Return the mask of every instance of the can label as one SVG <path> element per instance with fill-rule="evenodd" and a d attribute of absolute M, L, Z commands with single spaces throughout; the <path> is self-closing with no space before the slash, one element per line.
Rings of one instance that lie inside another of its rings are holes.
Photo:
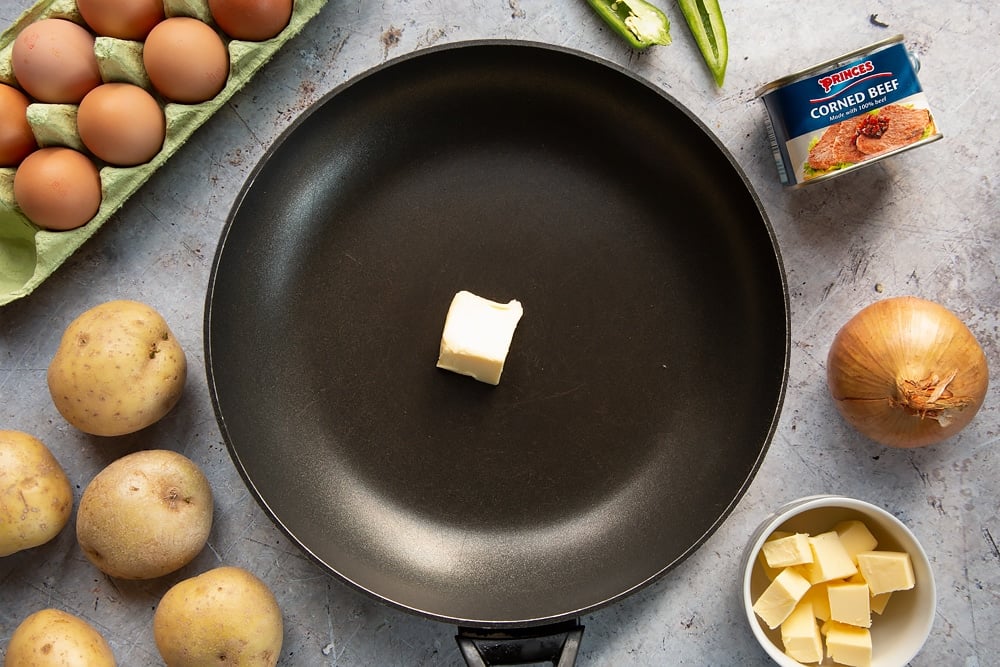
<path fill-rule="evenodd" d="M 782 184 L 795 186 L 829 177 L 941 137 L 918 79 L 915 64 L 899 38 L 850 54 L 838 61 L 832 61 L 764 87 L 760 94 L 768 113 L 767 122 L 774 155 Z"/>

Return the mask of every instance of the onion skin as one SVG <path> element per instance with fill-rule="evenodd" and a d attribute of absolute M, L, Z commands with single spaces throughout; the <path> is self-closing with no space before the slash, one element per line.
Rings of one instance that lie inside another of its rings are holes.
<path fill-rule="evenodd" d="M 862 434 L 883 445 L 899 448 L 922 447 L 938 443 L 958 433 L 970 423 L 982 405 L 988 388 L 989 373 L 985 353 L 972 332 L 954 313 L 937 303 L 916 297 L 902 296 L 878 301 L 861 310 L 842 327 L 833 340 L 827 359 L 827 376 L 829 392 L 843 418 Z"/>

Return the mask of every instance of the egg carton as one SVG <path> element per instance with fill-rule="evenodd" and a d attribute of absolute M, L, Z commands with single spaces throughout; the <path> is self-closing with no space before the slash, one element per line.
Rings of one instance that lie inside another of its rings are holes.
<path fill-rule="evenodd" d="M 102 185 L 102 201 L 96 216 L 83 226 L 67 231 L 48 231 L 33 224 L 18 207 L 13 195 L 14 168 L 0 168 L 0 306 L 29 295 L 79 248 L 189 139 L 192 134 L 252 78 L 255 73 L 323 8 L 327 0 L 295 0 L 291 19 L 282 32 L 269 40 L 254 42 L 231 39 L 219 31 L 228 49 L 230 61 L 229 76 L 225 86 L 214 98 L 198 104 L 162 103 L 167 125 L 162 150 L 147 163 L 132 167 L 109 166 L 97 161 Z M 154 92 L 142 63 L 142 42 L 97 36 L 94 49 L 103 81 L 132 83 Z M 28 120 L 39 146 L 65 146 L 86 152 L 76 129 L 76 104 L 31 103 L 28 109 Z M 42 0 L 27 10 L 0 35 L 0 81 L 19 88 L 13 71 L 11 54 L 13 43 L 20 31 L 33 22 L 46 18 L 67 19 L 86 27 L 74 0 Z M 196 18 L 215 28 L 206 0 L 166 0 L 164 5 L 166 17 L 185 16 Z"/>

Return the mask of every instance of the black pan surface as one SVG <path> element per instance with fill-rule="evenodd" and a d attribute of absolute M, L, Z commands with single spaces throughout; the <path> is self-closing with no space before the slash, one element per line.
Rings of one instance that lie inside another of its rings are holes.
<path fill-rule="evenodd" d="M 392 605 L 443 621 L 486 627 L 527 626 L 570 618 L 612 602 L 663 575 L 697 549 L 721 524 L 746 490 L 767 450 L 783 399 L 789 352 L 787 289 L 771 226 L 742 172 L 706 127 L 664 93 L 614 65 L 559 48 L 516 42 L 475 42 L 428 49 L 368 72 L 335 91 L 290 128 L 262 160 L 231 213 L 216 256 L 206 303 L 206 364 L 215 410 L 233 460 L 262 507 L 292 540 L 336 576 Z M 462 288 L 499 302 L 517 298 L 525 307 L 499 387 L 434 367 L 450 298 Z"/>

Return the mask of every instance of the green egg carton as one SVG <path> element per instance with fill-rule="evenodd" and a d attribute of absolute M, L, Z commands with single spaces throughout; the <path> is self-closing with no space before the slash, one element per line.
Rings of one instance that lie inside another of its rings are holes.
<path fill-rule="evenodd" d="M 250 80 L 257 71 L 322 9 L 327 0 L 295 0 L 290 23 L 273 39 L 257 42 L 233 40 L 220 32 L 230 54 L 229 78 L 223 90 L 212 99 L 198 104 L 163 103 L 167 133 L 162 149 L 150 162 L 134 167 L 114 167 L 99 163 L 102 186 L 102 203 L 95 217 L 81 227 L 67 231 L 47 231 L 33 224 L 18 207 L 13 196 L 14 168 L 0 168 L 0 306 L 29 295 L 97 231 L 193 133 Z M 107 82 L 130 82 L 153 91 L 142 65 L 142 42 L 97 36 L 95 40 L 95 51 L 103 80 Z M 61 145 L 84 150 L 76 130 L 76 105 L 31 103 L 28 110 L 28 120 L 39 146 Z M 0 35 L 0 82 L 18 87 L 11 63 L 12 45 L 20 31 L 32 22 L 45 18 L 64 18 L 86 27 L 74 0 L 42 0 L 26 11 Z M 206 0 L 165 0 L 165 16 L 187 16 L 199 19 L 214 27 Z"/>

